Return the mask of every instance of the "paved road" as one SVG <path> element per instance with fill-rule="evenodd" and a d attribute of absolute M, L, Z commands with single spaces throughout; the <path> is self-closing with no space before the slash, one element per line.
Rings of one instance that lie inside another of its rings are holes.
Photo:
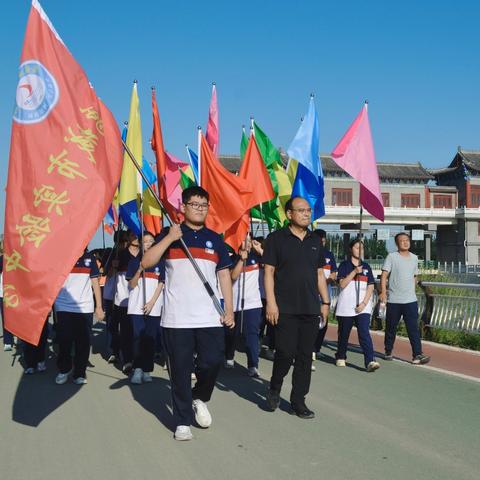
<path fill-rule="evenodd" d="M 95 354 L 90 358 L 94 366 L 88 370 L 88 386 L 54 385 L 55 367 L 53 358 L 48 361 L 48 372 L 25 377 L 17 358 L 8 353 L 0 353 L 2 412 L 0 416 L 0 470 L 2 479 L 28 480 L 65 479 L 77 480 L 172 479 L 227 480 L 246 479 L 258 480 L 283 479 L 365 479 L 372 480 L 421 479 L 479 479 L 480 461 L 478 453 L 480 433 L 480 383 L 450 376 L 400 362 L 382 363 L 382 369 L 372 374 L 364 373 L 361 355 L 349 352 L 349 368 L 340 369 L 333 365 L 332 351 L 326 348 L 326 361 L 316 362 L 308 404 L 318 414 L 314 420 L 301 420 L 286 413 L 287 403 L 283 402 L 279 411 L 270 413 L 263 410 L 264 394 L 272 363 L 263 360 L 260 369 L 262 379 L 252 380 L 246 376 L 244 355 L 238 354 L 239 363 L 233 371 L 222 371 L 210 408 L 215 421 L 209 430 L 194 429 L 195 440 L 186 443 L 174 442 L 171 431 L 168 380 L 165 372 L 157 365 L 152 385 L 131 386 L 122 373 Z M 282 397 L 288 399 L 289 389 L 287 385 Z"/>

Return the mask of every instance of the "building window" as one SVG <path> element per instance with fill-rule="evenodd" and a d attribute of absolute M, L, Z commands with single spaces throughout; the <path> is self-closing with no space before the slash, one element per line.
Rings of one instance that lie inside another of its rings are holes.
<path fill-rule="evenodd" d="M 381 193 L 382 197 L 383 206 L 386 207 L 390 207 L 390 194 L 388 193 Z"/>
<path fill-rule="evenodd" d="M 470 195 L 470 207 L 473 208 L 479 208 L 480 206 L 480 186 L 478 185 L 473 185 L 471 186 Z"/>
<path fill-rule="evenodd" d="M 452 196 L 450 195 L 445 195 L 435 194 L 434 197 L 434 208 L 447 208 L 451 209 L 452 207 Z"/>
<path fill-rule="evenodd" d="M 352 206 L 352 189 L 348 189 L 332 188 L 332 205 L 339 206 Z"/>
<path fill-rule="evenodd" d="M 412 208 L 416 208 L 420 207 L 420 194 L 401 194 L 401 207 Z"/>

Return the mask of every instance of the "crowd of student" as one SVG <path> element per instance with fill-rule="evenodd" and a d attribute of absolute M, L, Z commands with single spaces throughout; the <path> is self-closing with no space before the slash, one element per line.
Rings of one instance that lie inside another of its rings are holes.
<path fill-rule="evenodd" d="M 165 358 L 172 387 L 172 407 L 176 427 L 174 439 L 189 440 L 194 419 L 200 427 L 208 428 L 213 420 L 206 404 L 210 400 L 220 368 L 233 369 L 236 349 L 246 351 L 248 376 L 257 377 L 260 353 L 273 361 L 272 378 L 266 396 L 267 409 L 274 411 L 278 406 L 283 380 L 293 364 L 291 403 L 292 413 L 301 418 L 314 418 L 314 413 L 304 403 L 310 384 L 313 358 L 322 358 L 321 349 L 327 329 L 333 287 L 336 283 L 340 290 L 335 308 L 338 331 L 336 362 L 337 367 L 346 367 L 348 341 L 352 326 L 356 326 L 367 372 L 373 372 L 381 366 L 375 357 L 369 328 L 373 310 L 375 281 L 370 266 L 362 260 L 362 242 L 356 238 L 350 243 L 347 258 L 337 266 L 334 256 L 326 247 L 326 233 L 322 230 L 310 231 L 311 211 L 308 203 L 300 197 L 291 198 L 285 207 L 289 225 L 269 235 L 266 240 L 246 238 L 238 252 L 229 252 L 221 237 L 204 226 L 209 206 L 208 193 L 200 187 L 192 187 L 182 192 L 184 223 L 164 229 L 157 238 L 147 231 L 140 240 L 130 231 L 118 231 L 115 248 L 99 258 L 86 251 L 77 261 L 58 295 L 53 308 L 55 341 L 58 345 L 56 384 L 65 384 L 71 376 L 75 384 L 86 384 L 94 316 L 99 321 L 105 320 L 109 341 L 108 362 L 120 365 L 133 384 L 151 383 L 155 354 Z M 384 360 L 391 360 L 397 325 L 403 315 L 411 344 L 414 364 L 428 363 L 429 358 L 422 353 L 415 290 L 417 259 L 410 251 L 409 236 L 403 233 L 394 238 L 399 251 L 388 255 L 382 270 L 380 301 L 387 304 L 387 311 Z M 24 344 L 24 371 L 26 375 L 44 371 L 49 322 L 46 321 L 38 346 Z M 220 299 L 225 313 L 221 317 L 205 287 L 204 281 L 197 276 L 183 248 L 188 247 L 215 296 Z M 12 350 L 13 336 L 3 328 L 4 351 Z M 0 305 L 2 295 L 0 278 Z"/>

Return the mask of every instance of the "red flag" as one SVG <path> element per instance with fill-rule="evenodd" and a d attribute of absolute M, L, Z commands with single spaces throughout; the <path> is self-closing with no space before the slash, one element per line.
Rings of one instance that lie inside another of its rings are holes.
<path fill-rule="evenodd" d="M 37 0 L 33 0 L 30 12 L 21 59 L 12 130 L 6 202 L 4 270 L 4 307 L 6 329 L 30 343 L 37 344 L 44 322 L 63 283 L 101 222 L 110 204 L 119 181 L 122 163 L 122 149 L 120 132 L 112 115 L 97 97 L 80 65 L 76 62 L 53 27 Z"/>
<path fill-rule="evenodd" d="M 200 170 L 201 186 L 208 191 L 210 198 L 210 205 L 209 212 L 206 223 L 207 227 L 219 233 L 223 233 L 230 227 L 248 210 L 256 204 L 251 202 L 252 190 L 249 186 L 247 181 L 227 171 L 214 156 L 207 143 L 203 135 L 200 133 L 201 138 L 200 145 Z"/>
<path fill-rule="evenodd" d="M 180 218 L 176 209 L 169 203 L 165 177 L 167 172 L 167 160 L 164 146 L 158 109 L 156 98 L 155 90 L 152 88 L 152 102 L 153 124 L 153 129 L 151 141 L 151 145 L 152 149 L 155 153 L 157 170 L 157 176 L 159 197 L 164 207 L 174 222 L 178 222 Z"/>
<path fill-rule="evenodd" d="M 251 197 L 249 202 L 253 205 L 259 205 L 274 198 L 275 196 L 270 177 L 257 145 L 254 135 L 251 134 L 243 162 L 239 173 L 239 177 L 246 180 L 252 191 Z M 246 212 L 236 223 L 225 232 L 225 242 L 229 244 L 234 250 L 238 249 L 245 238 L 249 230 L 249 216 Z"/>

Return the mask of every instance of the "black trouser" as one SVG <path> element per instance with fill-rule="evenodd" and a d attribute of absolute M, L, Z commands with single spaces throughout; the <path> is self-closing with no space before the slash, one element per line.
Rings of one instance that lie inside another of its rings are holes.
<path fill-rule="evenodd" d="M 120 351 L 121 351 L 124 364 L 133 362 L 133 328 L 131 320 L 127 314 L 128 308 L 114 305 L 112 315 L 110 332 L 112 337 L 111 344 L 112 351 L 115 356 L 118 356 Z"/>
<path fill-rule="evenodd" d="M 138 315 L 129 315 L 134 334 L 134 355 L 133 368 L 139 368 L 143 370 L 143 372 L 152 372 L 154 368 L 155 338 L 157 333 L 157 329 L 160 322 L 160 317 L 144 315 Z"/>
<path fill-rule="evenodd" d="M 85 378 L 90 350 L 90 333 L 89 326 L 92 320 L 93 313 L 79 313 L 56 311 L 57 321 L 57 326 L 56 328 L 59 351 L 57 361 L 57 366 L 60 373 L 68 373 L 72 368 L 72 361 L 73 359 L 73 378 L 81 377 Z M 72 346 L 74 349 L 74 355 L 72 359 Z"/>
<path fill-rule="evenodd" d="M 290 399 L 292 405 L 303 405 L 306 396 L 309 390 L 311 375 L 312 353 L 319 325 L 319 315 L 304 315 L 280 314 L 275 330 L 275 357 L 270 385 L 270 389 L 276 392 L 280 393 L 284 378 L 287 374 L 294 359 L 295 360 L 292 381 L 292 388 Z"/>
<path fill-rule="evenodd" d="M 45 361 L 46 357 L 46 350 L 48 335 L 48 319 L 44 324 L 39 341 L 38 346 L 36 346 L 26 342 L 24 342 L 23 350 L 23 354 L 26 368 L 36 368 L 39 362 Z"/>
<path fill-rule="evenodd" d="M 172 395 L 174 422 L 176 426 L 183 425 L 190 426 L 193 420 L 192 407 L 192 399 L 198 399 L 206 402 L 210 400 L 216 380 L 224 358 L 224 327 L 188 328 L 162 328 L 165 349 L 167 353 Z M 195 353 L 197 354 L 195 364 L 196 384 L 192 390 L 191 386 L 191 378 L 193 358 Z"/>

